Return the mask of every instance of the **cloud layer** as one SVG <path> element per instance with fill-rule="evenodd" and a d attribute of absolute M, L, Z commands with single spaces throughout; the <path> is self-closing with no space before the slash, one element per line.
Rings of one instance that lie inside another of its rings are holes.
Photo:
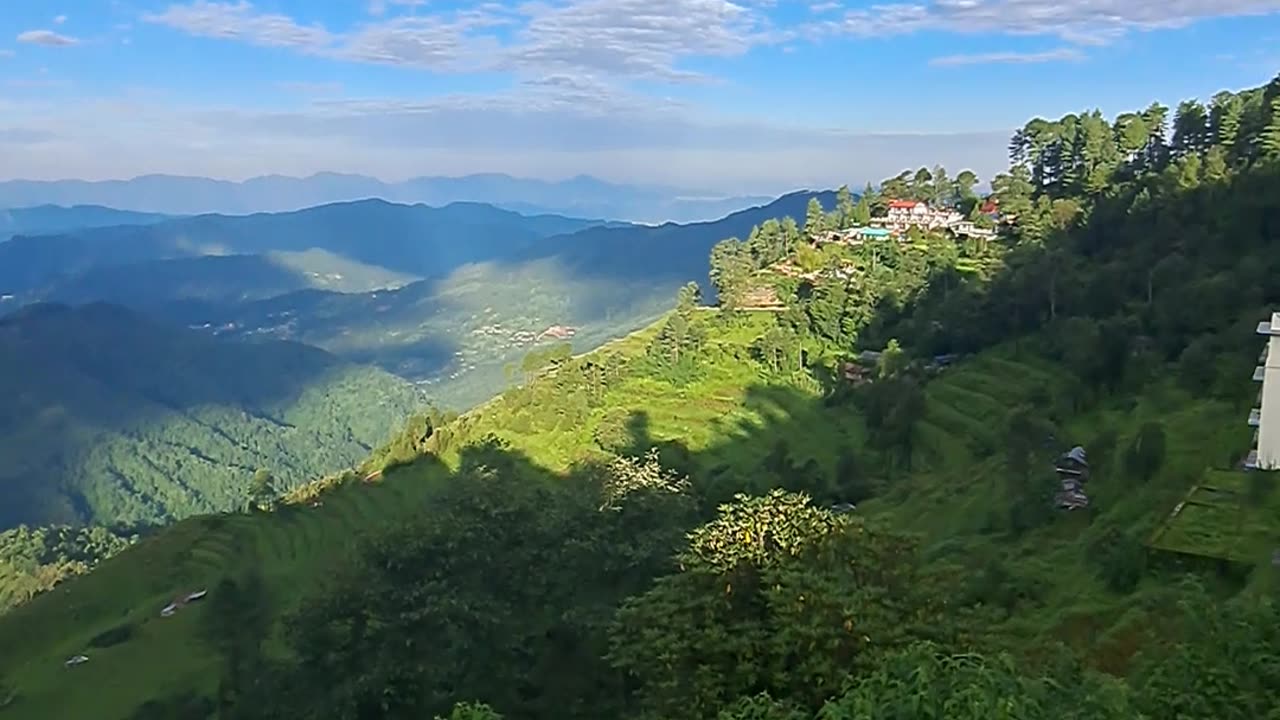
<path fill-rule="evenodd" d="M 228 108 L 175 108 L 160 99 L 84 103 L 56 114 L 40 102 L 0 104 L 0 153 L 11 176 L 44 179 L 63 177 L 104 178 L 159 172 L 239 178 L 272 173 L 304 175 L 320 171 L 362 172 L 391 180 L 426 174 L 458 175 L 493 171 L 548 179 L 586 173 L 617 181 L 659 183 L 708 191 L 770 193 L 799 188 L 877 181 L 909 167 L 942 163 L 950 167 L 969 167 L 986 176 L 1002 167 L 1007 131 L 953 135 L 876 135 L 787 128 L 763 124 L 701 121 L 678 106 L 621 112 L 584 113 L 556 97 L 539 105 L 497 95 L 487 100 L 468 97 L 417 103 L 390 101 L 313 101 L 291 111 L 259 112 Z M 93 116 L 92 125 L 71 121 Z"/>
<path fill-rule="evenodd" d="M 80 42 L 75 38 L 46 29 L 27 30 L 17 35 L 16 42 L 53 47 L 62 47 L 75 45 Z"/>
<path fill-rule="evenodd" d="M 587 172 L 614 180 L 643 180 L 712 190 L 762 192 L 881 179 L 907 168 L 940 162 L 951 168 L 969 167 L 987 177 L 1004 163 L 1007 129 L 961 135 L 862 135 L 709 115 L 709 108 L 687 99 L 726 79 L 714 70 L 725 62 L 764 49 L 792 50 L 811 43 L 850 42 L 923 33 L 982 36 L 983 52 L 920 59 L 936 67 L 1085 61 L 1096 47 L 1133 33 L 1180 27 L 1211 17 L 1237 17 L 1280 12 L 1280 0 L 925 0 L 898 2 L 815 0 L 524 0 L 518 3 L 471 0 L 445 8 L 440 0 L 343 0 L 359 17 L 343 24 L 320 22 L 317 15 L 289 15 L 246 0 L 193 0 L 168 4 L 131 19 L 157 30 L 341 62 L 393 66 L 435 75 L 481 73 L 507 81 L 508 89 L 480 94 L 430 95 L 417 99 L 352 96 L 341 84 L 278 80 L 272 111 L 172 102 L 162 97 L 52 105 L 37 100 L 0 102 L 0 152 L 10 175 L 103 177 L 152 172 L 198 172 L 235 178 L 274 172 L 301 174 L 324 170 L 361 172 L 394 179 L 404 176 L 499 171 L 553 177 Z M 77 44 L 76 38 L 44 28 L 19 34 L 22 43 L 61 47 Z M 1014 51 L 1000 42 L 1015 37 L 1044 39 L 1050 48 Z M 68 119 L 94 117 L 89 125 Z M 60 15 L 51 27 L 66 27 Z"/>

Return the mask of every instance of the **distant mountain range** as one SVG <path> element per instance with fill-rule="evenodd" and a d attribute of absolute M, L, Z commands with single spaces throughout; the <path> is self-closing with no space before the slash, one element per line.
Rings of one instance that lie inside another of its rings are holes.
<path fill-rule="evenodd" d="M 237 182 L 189 176 L 149 175 L 126 180 L 89 181 L 77 180 L 38 181 L 16 180 L 0 182 L 0 208 L 23 208 L 42 205 L 97 205 L 137 212 L 188 215 L 208 213 L 239 214 L 288 211 L 337 202 L 373 198 L 402 203 L 422 203 L 437 206 L 469 201 L 482 202 L 526 214 L 554 214 L 579 217 L 595 217 L 648 223 L 697 221 L 717 218 L 748 206 L 769 202 L 773 198 L 761 196 L 718 197 L 711 193 L 667 187 L 613 184 L 587 175 L 560 181 L 517 178 L 502 174 L 480 174 L 457 177 L 422 177 L 391 183 L 358 174 L 320 173 L 304 178 L 270 175 Z M 0 238 L 5 228 L 0 220 Z"/>
<path fill-rule="evenodd" d="M 137 297 L 163 298 L 167 292 L 190 299 L 251 300 L 307 288 L 355 292 L 399 286 L 414 279 L 443 275 L 465 263 L 503 258 L 529 249 L 541 239 L 601 225 L 616 226 L 620 223 L 546 215 L 528 216 L 478 203 L 454 203 L 440 208 L 389 203 L 378 199 L 329 204 L 297 211 L 236 216 L 212 214 L 163 220 L 147 224 L 88 227 L 48 236 L 19 235 L 0 245 L 0 293 L 30 299 L 129 301 Z"/>

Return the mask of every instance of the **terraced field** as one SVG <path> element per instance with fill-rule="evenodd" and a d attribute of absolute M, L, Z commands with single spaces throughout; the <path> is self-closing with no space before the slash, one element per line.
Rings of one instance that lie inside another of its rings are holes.
<path fill-rule="evenodd" d="M 1275 492 L 1277 479 L 1273 474 L 1233 470 L 1214 470 L 1206 472 L 1204 476 L 1174 508 L 1152 535 L 1149 544 L 1153 548 L 1170 552 L 1250 564 L 1268 560 L 1272 551 L 1280 546 L 1280 530 L 1275 519 L 1280 516 L 1280 493 Z"/>

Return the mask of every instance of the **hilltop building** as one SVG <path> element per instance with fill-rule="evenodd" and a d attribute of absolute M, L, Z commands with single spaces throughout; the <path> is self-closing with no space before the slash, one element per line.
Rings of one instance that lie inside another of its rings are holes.
<path fill-rule="evenodd" d="M 953 209 L 936 209 L 921 201 L 905 200 L 894 200 L 889 203 L 886 216 L 871 218 L 872 225 L 897 233 L 904 232 L 913 226 L 927 230 L 948 230 L 958 237 L 991 238 L 995 236 L 995 231 L 977 227 L 975 223 L 965 219 L 964 215 Z"/>
<path fill-rule="evenodd" d="M 1275 470 L 1280 468 L 1280 313 L 1273 312 L 1271 318 L 1258 324 L 1256 332 L 1268 338 L 1267 343 L 1263 350 L 1253 374 L 1253 379 L 1262 383 L 1256 406 L 1249 412 L 1248 424 L 1255 428 L 1254 446 L 1245 461 L 1245 466 L 1250 469 Z"/>
<path fill-rule="evenodd" d="M 901 231 L 913 226 L 928 229 L 935 229 L 948 227 L 964 220 L 964 216 L 952 209 L 939 210 L 932 208 L 924 201 L 894 200 L 888 204 L 887 215 L 883 218 L 876 218 L 872 221 L 880 220 L 883 226 Z"/>

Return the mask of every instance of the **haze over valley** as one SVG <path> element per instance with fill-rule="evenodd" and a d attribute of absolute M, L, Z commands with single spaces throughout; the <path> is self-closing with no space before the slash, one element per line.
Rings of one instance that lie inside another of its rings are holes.
<path fill-rule="evenodd" d="M 1274 51 L 1280 8 L 1273 0 L 870 2 L 555 0 L 540 2 L 221 0 L 12 2 L 0 16 L 0 720 L 1250 720 L 1280 716 L 1280 254 L 1280 81 Z"/>

